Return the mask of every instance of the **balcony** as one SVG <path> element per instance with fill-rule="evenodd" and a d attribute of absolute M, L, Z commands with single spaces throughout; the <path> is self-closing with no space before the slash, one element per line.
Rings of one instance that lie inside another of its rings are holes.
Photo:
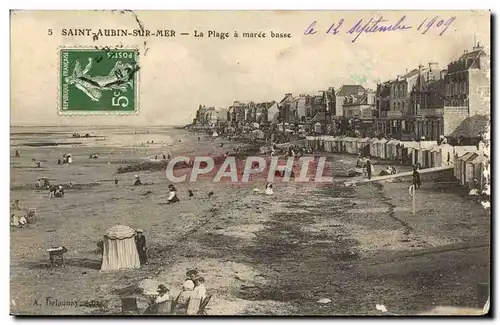
<path fill-rule="evenodd" d="M 443 115 L 443 108 L 428 108 L 426 109 L 420 109 L 420 115 L 423 117 L 439 117 Z"/>
<path fill-rule="evenodd" d="M 401 111 L 388 111 L 387 113 L 387 117 L 389 118 L 393 118 L 397 119 L 398 118 L 402 118 L 403 115 Z"/>

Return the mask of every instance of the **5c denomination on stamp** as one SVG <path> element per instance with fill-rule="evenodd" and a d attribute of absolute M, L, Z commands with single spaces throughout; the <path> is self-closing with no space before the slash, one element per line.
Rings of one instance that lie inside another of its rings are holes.
<path fill-rule="evenodd" d="M 139 67 L 138 60 L 139 54 L 137 49 L 110 49 L 106 47 L 102 49 L 78 48 L 68 48 L 60 49 L 59 54 L 60 66 L 59 113 L 64 115 L 81 114 L 134 114 L 138 112 L 139 106 Z"/>

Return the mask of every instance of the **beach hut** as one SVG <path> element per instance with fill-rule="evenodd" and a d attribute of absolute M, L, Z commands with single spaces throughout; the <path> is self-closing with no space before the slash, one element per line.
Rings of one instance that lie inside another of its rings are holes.
<path fill-rule="evenodd" d="M 439 160 L 440 156 L 439 154 L 441 150 L 441 146 L 440 145 L 436 145 L 429 149 L 429 156 L 430 166 L 428 167 L 438 167 L 442 166 L 442 162 Z"/>
<path fill-rule="evenodd" d="M 334 139 L 336 145 L 335 146 L 336 151 L 334 151 L 338 153 L 342 152 L 343 146 L 343 140 L 344 136 L 339 136 L 335 137 L 335 141 Z"/>
<path fill-rule="evenodd" d="M 256 129 L 251 132 L 252 136 L 258 139 L 264 139 L 265 134 L 263 134 L 265 133 L 261 130 Z"/>
<path fill-rule="evenodd" d="M 422 162 L 421 164 L 423 168 L 429 168 L 433 167 L 432 164 L 432 149 L 435 147 L 433 146 L 431 147 L 424 147 L 422 150 Z"/>
<path fill-rule="evenodd" d="M 460 180 L 460 184 L 462 185 L 466 185 L 473 181 L 474 177 L 474 171 L 472 161 L 478 157 L 479 156 L 477 153 L 473 152 L 469 152 L 458 158 L 459 170 L 459 175 L 458 179 Z"/>
<path fill-rule="evenodd" d="M 103 251 L 101 271 L 113 271 L 123 269 L 131 269 L 140 267 L 140 262 L 135 240 L 135 230 L 130 227 L 122 225 L 117 225 L 108 229 L 104 235 L 103 246 Z"/>
<path fill-rule="evenodd" d="M 314 132 L 319 134 L 320 133 L 322 132 L 322 128 L 321 123 L 317 122 L 318 123 L 314 124 Z"/>
<path fill-rule="evenodd" d="M 414 165 L 418 162 L 416 152 L 419 147 L 419 143 L 415 141 L 402 141 L 400 144 L 402 148 L 402 158 L 405 164 Z"/>
<path fill-rule="evenodd" d="M 398 145 L 400 142 L 399 140 L 395 139 L 391 139 L 385 144 L 386 154 L 386 159 L 394 160 L 398 160 Z"/>
<path fill-rule="evenodd" d="M 335 137 L 331 136 L 325 136 L 325 151 L 328 152 L 334 152 L 335 141 L 334 143 L 334 141 Z"/>
<path fill-rule="evenodd" d="M 360 138 L 353 138 L 352 145 L 351 143 L 353 154 L 358 154 L 360 150 L 358 144 L 359 141 L 363 139 Z"/>
<path fill-rule="evenodd" d="M 363 151 L 361 150 L 368 145 L 368 141 L 371 139 L 367 137 L 364 138 L 360 139 L 358 139 L 357 144 L 357 151 L 359 152 Z"/>
<path fill-rule="evenodd" d="M 371 141 L 370 146 L 370 155 L 373 157 L 377 157 L 378 145 L 378 141 L 380 141 L 376 138 L 375 138 Z"/>
<path fill-rule="evenodd" d="M 386 149 L 385 151 L 386 144 L 388 141 L 387 139 L 383 138 L 379 140 L 377 144 L 377 155 L 382 159 L 387 159 L 386 154 Z"/>
<path fill-rule="evenodd" d="M 351 153 L 351 146 L 353 138 L 351 137 L 346 137 L 342 140 L 343 144 L 343 152 L 347 153 Z"/>
<path fill-rule="evenodd" d="M 349 137 L 348 137 L 344 139 L 344 140 L 346 151 L 346 152 L 350 154 L 354 154 L 357 153 L 357 145 L 356 147 L 357 138 Z"/>
<path fill-rule="evenodd" d="M 471 152 L 475 152 L 478 150 L 476 146 L 455 146 L 454 149 L 454 153 L 459 157 L 460 157 L 467 153 Z"/>
<path fill-rule="evenodd" d="M 435 144 L 436 146 L 436 141 L 420 141 L 419 143 L 418 141 L 418 146 L 416 149 L 416 153 L 417 161 L 423 168 L 427 168 L 428 166 L 427 158 L 428 152 Z"/>
<path fill-rule="evenodd" d="M 316 137 L 310 136 L 306 136 L 307 146 L 313 148 L 314 148 L 315 138 Z"/>
<path fill-rule="evenodd" d="M 480 189 L 482 189 L 484 185 L 484 179 L 483 175 L 484 169 L 484 163 L 485 163 L 487 159 L 483 154 L 479 153 L 477 157 L 470 162 L 472 166 L 473 172 L 473 179 L 477 179 Z"/>
<path fill-rule="evenodd" d="M 437 153 L 437 166 L 446 166 L 453 165 L 454 159 L 454 148 L 452 145 L 448 144 L 440 144 L 440 149 Z"/>

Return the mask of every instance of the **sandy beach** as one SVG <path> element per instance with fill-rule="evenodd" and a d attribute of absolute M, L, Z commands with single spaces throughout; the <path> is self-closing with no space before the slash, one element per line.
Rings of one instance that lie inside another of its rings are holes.
<path fill-rule="evenodd" d="M 197 267 L 205 278 L 207 290 L 213 297 L 207 308 L 208 315 L 381 315 L 375 304 L 384 304 L 391 314 L 415 314 L 440 306 L 477 307 L 476 284 L 488 280 L 490 264 L 490 216 L 473 198 L 462 195 L 449 176 L 435 180 L 422 175 L 423 186 L 417 197 L 417 214 L 413 215 L 408 190 L 410 180 L 369 184 L 346 188 L 338 184 L 296 183 L 276 183 L 272 197 L 264 195 L 264 179 L 245 184 L 215 183 L 208 178 L 201 178 L 197 183 L 177 183 L 180 203 L 167 205 L 168 185 L 164 170 L 117 173 L 119 167 L 133 162 L 151 160 L 158 154 L 220 156 L 236 147 L 238 143 L 219 138 L 212 141 L 205 136 L 198 142 L 196 134 L 176 129 L 144 129 L 137 133 L 128 129 L 91 131 L 102 138 L 72 139 L 70 128 L 55 132 L 11 130 L 11 201 L 18 199 L 20 208 L 10 213 L 22 213 L 29 208 L 37 208 L 37 223 L 27 228 L 11 230 L 11 313 L 16 314 L 111 314 L 120 312 L 120 297 L 137 293 L 158 283 L 166 284 L 174 294 L 179 291 L 187 269 Z M 104 273 L 100 271 L 101 258 L 97 245 L 106 230 L 117 223 L 143 229 L 147 240 L 149 264 L 137 270 Z M 50 199 L 46 190 L 34 189 L 37 177 L 48 177 L 53 184 L 74 184 L 62 198 Z M 60 244 L 68 248 L 66 268 L 49 268 L 46 249 Z M 355 165 L 356 156 L 328 154 L 330 170 L 345 170 Z M 61 301 L 97 301 L 101 306 L 53 306 L 48 302 L 56 298 Z M 75 161 L 70 165 L 56 165 L 57 158 L 70 151 Z M 133 187 L 134 174 L 139 174 L 145 186 Z M 147 298 L 139 298 L 140 309 L 146 309 Z M 35 168 L 31 158 L 44 162 L 41 168 Z M 99 159 L 89 159 L 89 153 L 98 153 Z M 59 145 L 35 146 L 42 141 Z M 21 157 L 13 157 L 16 149 L 20 149 Z M 331 299 L 328 303 L 317 303 L 322 298 Z M 188 197 L 188 188 L 194 191 L 194 197 Z M 383 166 L 376 165 L 377 173 Z"/>

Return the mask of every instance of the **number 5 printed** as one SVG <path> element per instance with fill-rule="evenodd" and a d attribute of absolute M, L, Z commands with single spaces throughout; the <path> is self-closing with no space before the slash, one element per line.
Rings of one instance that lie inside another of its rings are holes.
<path fill-rule="evenodd" d="M 129 101 L 127 97 L 125 96 L 120 96 L 120 92 L 114 92 L 114 96 L 112 99 L 112 106 L 116 106 L 127 107 L 129 103 Z M 122 101 L 125 101 L 120 104 L 120 101 L 124 100 Z"/>

